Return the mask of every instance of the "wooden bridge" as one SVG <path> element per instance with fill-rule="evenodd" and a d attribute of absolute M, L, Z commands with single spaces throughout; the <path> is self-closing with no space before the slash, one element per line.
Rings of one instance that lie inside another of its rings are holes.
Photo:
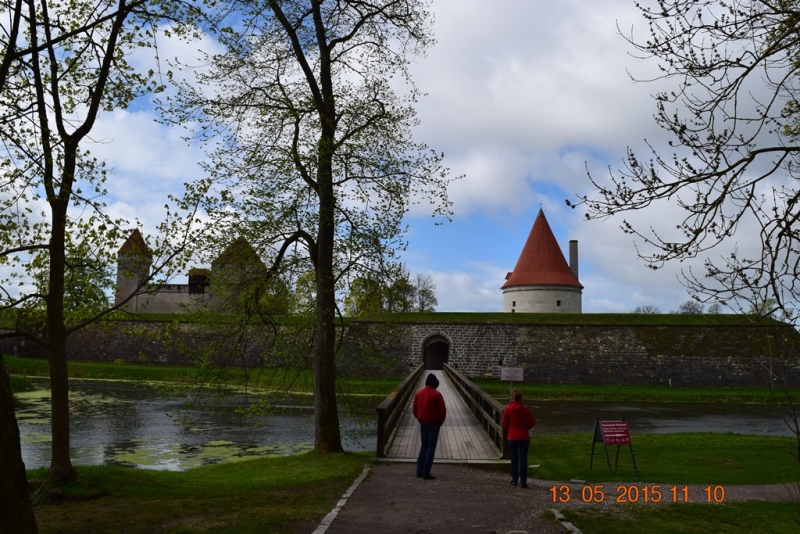
<path fill-rule="evenodd" d="M 443 395 L 447 411 L 447 417 L 440 431 L 435 457 L 437 462 L 446 461 L 463 463 L 499 460 L 508 456 L 502 452 L 505 448 L 500 420 L 504 406 L 478 388 L 452 367 L 445 365 L 442 371 L 426 370 L 420 365 L 378 408 L 378 432 L 377 457 L 401 461 L 416 460 L 420 448 L 419 425 L 412 413 L 411 400 L 415 392 L 424 387 L 424 381 L 429 373 L 435 374 L 440 383 L 437 389 Z"/>

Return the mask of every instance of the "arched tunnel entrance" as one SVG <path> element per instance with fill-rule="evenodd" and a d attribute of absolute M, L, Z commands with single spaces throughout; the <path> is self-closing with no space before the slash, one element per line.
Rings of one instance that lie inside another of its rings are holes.
<path fill-rule="evenodd" d="M 432 337 L 425 341 L 424 348 L 424 354 L 423 356 L 426 370 L 443 370 L 444 364 L 448 362 L 450 345 L 448 340 L 442 336 L 437 335 Z"/>

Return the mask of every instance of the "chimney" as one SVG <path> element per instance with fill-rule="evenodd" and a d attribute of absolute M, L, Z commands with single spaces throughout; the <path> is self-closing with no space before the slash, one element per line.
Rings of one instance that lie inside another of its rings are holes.
<path fill-rule="evenodd" d="M 569 240 L 569 258 L 570 268 L 576 279 L 579 279 L 578 254 L 578 240 Z"/>

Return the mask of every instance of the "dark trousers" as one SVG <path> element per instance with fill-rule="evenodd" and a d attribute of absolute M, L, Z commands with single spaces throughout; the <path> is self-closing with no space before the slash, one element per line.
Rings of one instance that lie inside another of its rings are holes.
<path fill-rule="evenodd" d="M 420 427 L 421 445 L 417 462 L 417 477 L 425 477 L 429 475 L 432 467 L 436 447 L 438 440 L 440 425 L 428 424 L 421 423 Z"/>
<path fill-rule="evenodd" d="M 522 483 L 526 483 L 527 479 L 527 469 L 528 465 L 527 458 L 530 442 L 529 440 L 507 440 L 511 464 L 511 473 L 512 481 L 515 482 L 519 479 Z"/>

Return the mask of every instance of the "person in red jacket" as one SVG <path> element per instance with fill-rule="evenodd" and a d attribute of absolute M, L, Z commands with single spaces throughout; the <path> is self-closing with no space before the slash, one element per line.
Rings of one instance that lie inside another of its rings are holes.
<path fill-rule="evenodd" d="M 535 419 L 530 409 L 522 403 L 522 392 L 515 388 L 512 392 L 512 400 L 503 411 L 501 422 L 507 441 L 511 463 L 511 485 L 517 485 L 518 479 L 522 488 L 527 488 L 527 457 L 530 441 L 530 429 L 535 426 Z"/>
<path fill-rule="evenodd" d="M 432 466 L 440 428 L 446 417 L 446 410 L 443 397 L 437 389 L 439 382 L 434 374 L 430 373 L 426 379 L 425 386 L 415 394 L 412 406 L 413 415 L 420 422 L 420 429 L 421 445 L 418 457 L 416 476 L 428 481 L 436 478 L 430 473 Z"/>

